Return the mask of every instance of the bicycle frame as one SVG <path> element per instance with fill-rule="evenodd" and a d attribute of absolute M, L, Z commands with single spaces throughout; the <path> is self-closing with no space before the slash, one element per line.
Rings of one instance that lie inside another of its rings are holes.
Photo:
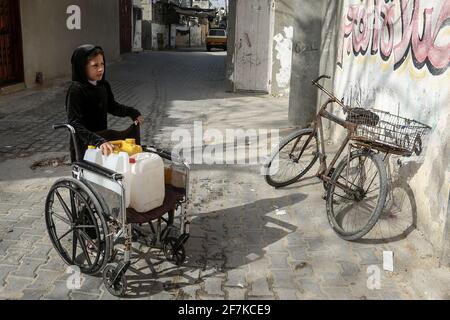
<path fill-rule="evenodd" d="M 323 181 L 327 183 L 331 182 L 330 172 L 341 155 L 345 147 L 348 146 L 351 148 L 351 144 L 349 144 L 350 138 L 352 134 L 357 128 L 356 124 L 343 120 L 335 116 L 326 110 L 329 104 L 336 103 L 344 109 L 344 113 L 350 109 L 340 101 L 330 92 L 318 83 L 319 80 L 323 78 L 330 78 L 327 76 L 322 76 L 312 82 L 313 84 L 330 97 L 320 108 L 312 124 L 313 131 L 304 144 L 298 156 L 295 161 L 298 162 L 313 137 L 316 137 L 316 152 L 319 158 L 320 166 L 316 176 Z M 325 118 L 342 126 L 347 129 L 347 134 L 339 149 L 329 165 L 327 166 L 326 154 L 323 129 L 322 118 Z M 345 191 L 351 194 L 357 194 L 357 192 L 348 187 L 336 181 L 336 185 Z M 295 143 L 290 153 L 291 156 L 301 138 L 300 137 Z"/>

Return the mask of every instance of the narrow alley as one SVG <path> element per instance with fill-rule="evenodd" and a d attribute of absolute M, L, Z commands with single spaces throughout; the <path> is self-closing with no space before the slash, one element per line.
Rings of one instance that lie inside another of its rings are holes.
<path fill-rule="evenodd" d="M 430 245 L 416 228 L 414 197 L 404 190 L 400 197 L 410 203 L 411 209 L 398 214 L 395 220 L 381 219 L 374 235 L 384 232 L 383 239 L 372 238 L 370 233 L 365 241 L 348 242 L 339 238 L 330 227 L 326 217 L 322 183 L 312 176 L 284 189 L 272 189 L 260 174 L 260 165 L 218 165 L 192 164 L 191 203 L 188 210 L 191 221 L 191 236 L 186 247 L 187 262 L 179 268 L 159 259 L 156 251 L 148 252 L 145 246 L 136 244 L 129 273 L 127 298 L 152 299 L 400 299 L 449 298 L 448 268 L 439 268 Z M 59 177 L 70 176 L 70 168 L 67 164 L 68 134 L 51 130 L 52 124 L 65 122 L 66 118 L 64 106 L 65 92 L 69 83 L 63 80 L 55 86 L 27 90 L 0 97 L 0 299 L 118 299 L 107 292 L 100 277 L 82 275 L 81 289 L 68 289 L 67 282 L 72 275 L 54 249 L 48 237 L 43 214 L 46 195 L 52 183 Z M 146 120 L 142 128 L 142 142 L 170 149 L 177 142 L 172 139 L 173 130 L 182 128 L 192 131 L 195 122 L 201 121 L 204 129 L 217 129 L 224 133 L 226 129 L 279 129 L 282 137 L 294 129 L 287 124 L 288 98 L 254 94 L 225 92 L 226 53 L 219 51 L 206 52 L 203 48 L 174 51 L 150 51 L 124 55 L 121 61 L 106 65 L 106 74 L 118 101 L 141 111 Z M 383 266 L 383 252 L 387 250 L 395 253 L 395 272 L 381 271 L 381 288 L 370 289 L 370 266 Z M 129 119 L 110 118 L 109 124 L 114 129 L 123 129 L 131 123 Z M 59 158 L 61 163 L 45 165 L 45 160 Z"/>

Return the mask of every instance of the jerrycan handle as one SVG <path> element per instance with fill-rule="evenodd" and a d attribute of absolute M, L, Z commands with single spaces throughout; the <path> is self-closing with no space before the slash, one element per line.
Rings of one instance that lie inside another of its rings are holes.
<path fill-rule="evenodd" d="M 114 147 L 114 153 L 118 154 L 120 151 L 121 146 L 122 148 L 122 141 L 116 140 L 118 141 L 110 141 L 110 142 Z"/>

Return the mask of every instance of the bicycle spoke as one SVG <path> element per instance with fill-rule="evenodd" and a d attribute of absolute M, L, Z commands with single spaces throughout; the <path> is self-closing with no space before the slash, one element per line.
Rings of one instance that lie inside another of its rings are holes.
<path fill-rule="evenodd" d="M 381 190 L 380 189 L 379 185 L 377 188 L 376 186 L 376 188 L 366 192 L 366 195 L 375 191 Z"/>
<path fill-rule="evenodd" d="M 374 180 L 378 174 L 378 173 L 379 172 L 375 173 L 374 177 L 372 179 L 370 184 L 369 185 L 369 186 L 365 192 L 367 195 L 367 191 L 371 188 L 370 187 L 372 184 Z"/>
<path fill-rule="evenodd" d="M 354 199 L 348 198 L 337 193 L 333 192 L 332 194 L 340 197 L 349 201 L 352 201 Z"/>

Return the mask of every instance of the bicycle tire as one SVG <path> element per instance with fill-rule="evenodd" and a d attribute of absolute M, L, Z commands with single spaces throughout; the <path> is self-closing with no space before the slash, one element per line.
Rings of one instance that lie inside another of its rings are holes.
<path fill-rule="evenodd" d="M 344 192 L 344 190 L 336 185 L 338 178 L 343 178 L 341 174 L 343 173 L 348 163 L 347 157 L 341 160 L 332 176 L 327 190 L 326 203 L 327 218 L 332 228 L 342 239 L 350 241 L 358 240 L 370 232 L 377 222 L 383 210 L 387 195 L 388 189 L 386 168 L 380 156 L 369 150 L 359 150 L 350 154 L 350 162 L 355 159 L 365 157 L 373 162 L 377 171 L 372 179 L 372 184 L 376 179 L 377 172 L 378 174 L 379 189 L 378 198 L 376 205 L 372 211 L 370 217 L 363 227 L 353 231 L 344 230 L 336 218 L 337 215 L 334 207 L 336 202 L 333 195 L 337 187 Z M 347 192 L 348 199 L 338 194 L 340 200 L 344 198 L 350 202 L 358 203 L 362 201 L 362 199 L 351 199 Z M 360 197 L 366 198 L 370 187 L 370 184 L 365 194 Z M 358 189 L 363 191 L 365 187 Z M 354 185 L 354 181 L 349 183 Z M 357 214 L 362 215 L 361 211 Z M 371 181 L 370 177 L 367 181 Z M 344 177 L 344 181 L 347 181 Z"/>
<path fill-rule="evenodd" d="M 275 148 L 270 157 L 270 161 L 266 164 L 265 177 L 265 181 L 270 185 L 274 187 L 279 188 L 287 186 L 297 181 L 308 172 L 318 159 L 318 152 L 315 153 L 311 161 L 309 161 L 307 166 L 298 173 L 284 181 L 278 181 L 274 180 L 270 172 L 272 165 L 277 157 L 282 151 L 285 148 L 292 142 L 300 138 L 304 137 L 308 137 L 314 134 L 312 138 L 306 146 L 306 148 L 312 143 L 316 143 L 316 150 L 317 152 L 317 136 L 312 128 L 307 128 L 295 132 L 289 135 L 281 141 L 279 145 Z M 301 147 L 300 142 L 296 147 L 296 149 L 301 150 L 302 146 Z M 307 142 L 308 140 L 303 141 Z"/>

